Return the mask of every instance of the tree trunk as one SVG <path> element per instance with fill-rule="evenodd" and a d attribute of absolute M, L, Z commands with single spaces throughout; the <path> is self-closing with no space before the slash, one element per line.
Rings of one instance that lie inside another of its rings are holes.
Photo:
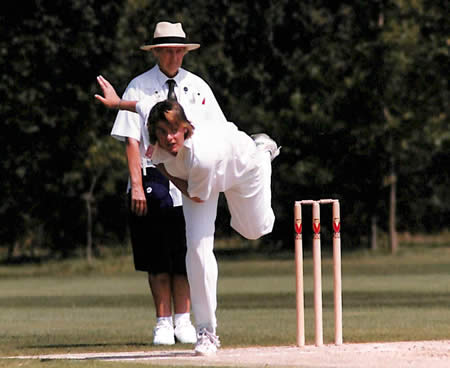
<path fill-rule="evenodd" d="M 373 251 L 377 250 L 377 218 L 374 214 L 371 219 L 371 250 Z"/>
<path fill-rule="evenodd" d="M 83 194 L 83 198 L 86 203 L 87 218 L 86 231 L 86 257 L 88 264 L 92 264 L 93 254 L 93 225 L 92 204 L 94 201 L 94 197 L 93 193 L 95 188 L 96 183 L 101 174 L 101 170 L 100 172 L 94 175 L 88 192 Z"/>
<path fill-rule="evenodd" d="M 390 168 L 390 174 L 387 183 L 390 187 L 389 210 L 389 243 L 392 255 L 398 251 L 398 244 L 396 226 L 396 212 L 397 182 L 395 152 L 393 134 L 391 131 L 389 135 L 389 140 Z M 387 107 L 384 106 L 383 111 L 388 127 L 393 119 Z"/>
<path fill-rule="evenodd" d="M 88 264 L 92 264 L 92 200 L 91 193 L 89 193 L 86 197 L 85 202 L 86 200 L 87 218 L 86 239 L 86 257 Z"/>
<path fill-rule="evenodd" d="M 396 225 L 396 189 L 397 177 L 395 172 L 393 171 L 391 175 L 390 182 L 390 200 L 389 223 L 389 241 L 392 255 L 398 251 L 398 243 Z"/>
<path fill-rule="evenodd" d="M 12 261 L 16 254 L 19 247 L 19 243 L 16 239 L 15 241 L 11 242 L 8 247 L 8 251 L 7 258 L 8 261 Z"/>

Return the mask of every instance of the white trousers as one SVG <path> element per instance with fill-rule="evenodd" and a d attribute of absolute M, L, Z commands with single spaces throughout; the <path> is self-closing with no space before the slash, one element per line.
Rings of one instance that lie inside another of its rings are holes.
<path fill-rule="evenodd" d="M 215 222 L 217 211 L 219 192 L 215 192 L 204 203 L 197 203 L 183 197 L 183 209 L 186 222 L 186 229 L 187 251 L 186 260 L 188 279 L 190 286 L 191 303 L 197 329 L 206 328 L 210 331 L 215 333 L 217 322 L 216 318 L 218 266 L 213 250 L 214 242 Z M 275 218 L 271 205 L 271 161 L 269 152 L 259 152 L 255 157 L 257 164 L 255 168 L 243 174 L 239 181 L 229 189 L 224 192 L 231 216 L 231 226 L 243 236 L 249 239 L 256 239 L 272 231 Z"/>

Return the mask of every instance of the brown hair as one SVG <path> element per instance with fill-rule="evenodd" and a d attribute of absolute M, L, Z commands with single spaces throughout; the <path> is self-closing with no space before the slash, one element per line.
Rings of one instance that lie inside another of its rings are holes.
<path fill-rule="evenodd" d="M 177 101 L 169 100 L 164 100 L 154 105 L 150 112 L 148 119 L 147 125 L 151 144 L 155 144 L 157 140 L 156 133 L 156 125 L 158 122 L 162 122 L 166 124 L 174 130 L 178 130 L 179 126 L 182 125 L 186 128 L 186 133 L 184 137 L 186 140 L 192 136 L 194 128 L 189 120 L 188 120 L 182 107 Z"/>

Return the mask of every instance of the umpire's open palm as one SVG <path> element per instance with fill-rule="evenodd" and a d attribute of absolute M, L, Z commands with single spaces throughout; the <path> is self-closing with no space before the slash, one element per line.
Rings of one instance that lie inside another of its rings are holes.
<path fill-rule="evenodd" d="M 96 94 L 94 97 L 101 102 L 108 108 L 118 108 L 119 103 L 121 100 L 117 94 L 114 88 L 104 77 L 100 76 L 97 76 L 97 81 L 101 88 L 103 92 L 103 96 Z"/>

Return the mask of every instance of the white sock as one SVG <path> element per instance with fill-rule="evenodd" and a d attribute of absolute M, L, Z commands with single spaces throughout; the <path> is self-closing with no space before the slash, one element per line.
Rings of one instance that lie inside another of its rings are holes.
<path fill-rule="evenodd" d="M 170 325 L 173 325 L 173 321 L 172 316 L 167 316 L 169 317 L 157 317 L 157 324 L 162 323 Z"/>
<path fill-rule="evenodd" d="M 177 325 L 179 321 L 189 320 L 190 322 L 190 313 L 181 313 L 179 314 L 175 314 L 174 319 L 175 325 Z"/>

